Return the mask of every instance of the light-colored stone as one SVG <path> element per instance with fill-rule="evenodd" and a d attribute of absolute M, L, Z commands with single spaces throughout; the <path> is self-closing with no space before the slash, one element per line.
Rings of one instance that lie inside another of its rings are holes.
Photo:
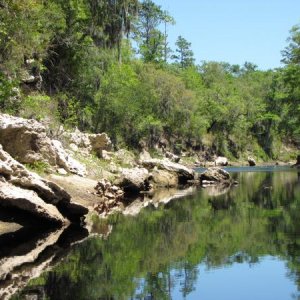
<path fill-rule="evenodd" d="M 79 219 L 82 216 L 88 212 L 88 210 L 82 206 L 72 202 L 69 194 L 64 190 L 53 182 L 43 179 L 35 173 L 30 172 L 21 164 L 12 158 L 8 153 L 3 150 L 0 144 L 0 167 L 0 176 L 2 185 L 2 189 L 16 191 L 16 199 L 19 199 L 21 194 L 20 190 L 24 192 L 24 194 L 28 195 L 33 192 L 42 200 L 46 203 L 53 205 L 53 207 L 57 206 L 64 216 L 71 220 Z M 16 207 L 20 208 L 20 203 L 24 203 L 24 209 L 26 210 L 29 204 L 20 200 L 16 200 Z M 1 196 L 5 201 L 5 194 L 10 200 L 13 196 L 7 192 Z M 12 206 L 14 202 L 10 201 L 10 206 Z M 17 188 L 13 190 L 13 186 Z M 26 199 L 30 199 L 29 195 Z M 44 216 L 42 212 L 40 216 Z"/>
<path fill-rule="evenodd" d="M 142 150 L 139 155 L 139 161 L 142 162 L 145 160 L 147 160 L 152 159 L 150 154 L 146 149 L 142 149 Z"/>
<path fill-rule="evenodd" d="M 249 166 L 255 166 L 256 164 L 256 163 L 255 159 L 249 156 L 247 160 L 248 160 Z"/>
<path fill-rule="evenodd" d="M 5 151 L 22 163 L 33 163 L 39 161 L 47 161 L 51 165 L 56 165 L 56 153 L 49 137 L 47 137 L 45 127 L 40 123 L 34 120 L 14 117 L 6 114 L 0 114 L 0 143 L 2 144 Z"/>
<path fill-rule="evenodd" d="M 61 168 L 59 168 L 58 170 L 57 168 L 57 173 L 60 175 L 67 175 L 68 173 L 65 169 Z"/>
<path fill-rule="evenodd" d="M 158 159 L 153 159 L 149 160 L 146 160 L 142 162 L 143 166 L 149 170 L 151 170 L 155 167 L 159 168 L 158 169 L 176 173 L 178 177 L 178 182 L 179 184 L 188 182 L 190 180 L 194 180 L 195 176 L 195 174 L 194 170 L 180 164 L 172 162 L 167 159 L 162 160 Z"/>
<path fill-rule="evenodd" d="M 216 182 L 220 183 L 225 182 L 230 182 L 231 178 L 229 173 L 226 171 L 218 167 L 211 167 L 213 168 L 208 168 L 207 170 L 200 174 L 199 179 L 200 177 L 201 183 L 207 183 L 211 184 L 211 182 Z"/>
<path fill-rule="evenodd" d="M 121 187 L 125 192 L 126 193 L 139 193 L 139 192 L 147 190 L 147 182 L 149 175 L 149 174 L 148 170 L 144 168 L 140 168 L 136 167 L 136 168 L 129 169 L 125 168 L 121 170 L 121 172 L 120 176 L 115 182 L 115 184 Z"/>
<path fill-rule="evenodd" d="M 220 156 L 216 158 L 215 163 L 216 166 L 227 166 L 228 164 L 228 159 L 225 157 L 220 157 Z"/>
<path fill-rule="evenodd" d="M 180 161 L 180 157 L 168 151 L 166 151 L 165 154 L 165 156 L 173 162 L 178 163 Z"/>
<path fill-rule="evenodd" d="M 56 151 L 57 155 L 57 161 L 58 165 L 63 167 L 66 171 L 76 174 L 83 177 L 86 176 L 87 172 L 85 167 L 67 153 L 62 146 L 61 142 L 57 140 L 52 140 L 52 143 Z"/>
<path fill-rule="evenodd" d="M 98 157 L 102 157 L 102 151 L 104 150 L 108 151 L 111 150 L 112 144 L 110 139 L 106 133 L 103 133 L 99 134 L 89 134 L 88 137 L 89 138 L 92 149 L 92 151 L 96 153 Z"/>
<path fill-rule="evenodd" d="M 159 187 L 176 187 L 178 184 L 178 178 L 176 174 L 176 173 L 164 170 L 161 170 L 156 169 L 152 170 L 150 175 L 148 179 L 154 186 Z"/>
<path fill-rule="evenodd" d="M 70 149 L 74 152 L 78 152 L 79 150 L 78 146 L 75 144 L 74 143 L 70 143 L 69 146 Z"/>
<path fill-rule="evenodd" d="M 83 176 L 85 173 L 85 167 L 68 155 L 59 142 L 54 140 L 53 141 L 47 136 L 46 129 L 42 124 L 34 120 L 15 117 L 5 114 L 0 114 L 0 142 L 2 145 L 4 150 L 21 163 L 33 164 L 37 162 L 43 162 L 47 163 L 51 166 L 56 166 L 65 168 L 68 171 Z"/>
<path fill-rule="evenodd" d="M 0 206 L 17 208 L 27 212 L 37 217 L 42 218 L 48 221 L 60 224 L 66 223 L 66 220 L 62 216 L 55 206 L 50 204 L 45 203 L 37 194 L 36 192 L 30 190 L 22 189 L 11 184 L 7 183 L 0 182 Z"/>

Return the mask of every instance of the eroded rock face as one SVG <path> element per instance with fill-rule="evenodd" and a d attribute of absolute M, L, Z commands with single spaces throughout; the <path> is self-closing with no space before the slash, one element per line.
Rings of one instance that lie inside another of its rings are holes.
<path fill-rule="evenodd" d="M 26 163 L 33 164 L 37 162 L 45 162 L 52 166 L 56 166 L 64 168 L 67 171 L 82 176 L 86 174 L 85 167 L 68 155 L 58 141 L 53 141 L 47 136 L 45 127 L 40 123 L 34 120 L 15 117 L 5 114 L 0 114 L 0 142 L 2 145 L 4 150 L 21 163 Z"/>
<path fill-rule="evenodd" d="M 50 217 L 45 217 L 49 209 L 48 205 L 52 205 L 55 209 L 51 210 L 49 214 L 53 213 L 54 220 L 58 218 L 56 209 L 60 212 L 60 219 L 63 220 L 65 216 L 70 220 L 77 220 L 82 216 L 88 212 L 88 210 L 82 206 L 72 202 L 69 194 L 64 190 L 54 183 L 43 179 L 35 173 L 30 172 L 21 164 L 12 158 L 8 153 L 4 151 L 0 144 L 0 174 L 1 184 L 0 205 L 14 207 L 38 215 L 43 218 L 50 219 Z M 42 211 L 42 203 L 45 203 Z M 33 203 L 30 199 L 34 199 Z"/>
<path fill-rule="evenodd" d="M 155 168 L 155 167 L 160 170 L 165 170 L 177 174 L 179 184 L 183 184 L 189 181 L 190 180 L 194 180 L 195 178 L 195 174 L 194 170 L 177 163 L 172 162 L 166 159 L 162 160 L 158 159 L 152 159 L 148 160 L 144 160 L 142 163 L 145 168 L 150 169 L 150 170 Z"/>
<path fill-rule="evenodd" d="M 67 132 L 67 131 L 63 133 L 63 137 L 70 143 L 72 150 L 81 151 L 86 152 L 86 154 L 94 153 L 100 158 L 104 157 L 103 156 L 103 151 L 110 151 L 112 148 L 112 143 L 109 137 L 106 133 L 93 134 L 87 133 L 82 132 L 77 129 L 75 131 L 71 132 Z"/>
<path fill-rule="evenodd" d="M 51 165 L 56 165 L 56 153 L 49 137 L 47 137 L 45 127 L 37 121 L 31 119 L 29 120 L 12 116 L 5 114 L 0 114 L 0 143 L 2 144 L 5 151 L 22 163 L 33 163 L 37 161 L 47 161 Z"/>
<path fill-rule="evenodd" d="M 208 168 L 205 172 L 201 173 L 199 177 L 202 184 L 208 184 L 219 183 L 230 182 L 231 178 L 229 173 L 226 171 L 218 167 L 211 167 L 213 168 Z"/>
<path fill-rule="evenodd" d="M 48 204 L 43 201 L 34 191 L 23 189 L 15 186 L 7 182 L 0 182 L 0 206 L 17 208 L 18 209 L 24 210 L 35 216 L 46 220 L 53 223 L 62 224 L 66 223 L 66 221 L 54 205 Z"/>

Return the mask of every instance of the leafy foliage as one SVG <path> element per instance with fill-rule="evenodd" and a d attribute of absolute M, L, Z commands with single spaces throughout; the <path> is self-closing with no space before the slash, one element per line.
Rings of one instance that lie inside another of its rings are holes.
<path fill-rule="evenodd" d="M 247 62 L 242 66 L 219 62 L 204 62 L 200 65 L 195 65 L 191 44 L 180 35 L 176 43 L 175 63 L 169 63 L 170 51 L 167 39 L 167 24 L 174 24 L 174 19 L 160 6 L 149 0 L 140 2 L 136 0 L 97 1 L 85 0 L 30 0 L 22 1 L 0 1 L 0 111 L 41 119 L 58 120 L 69 127 L 77 126 L 81 129 L 95 132 L 108 131 L 116 144 L 126 144 L 131 147 L 136 147 L 142 138 L 151 148 L 166 137 L 174 148 L 177 143 L 182 150 L 190 151 L 190 147 L 200 150 L 210 149 L 211 154 L 226 155 L 232 158 L 239 158 L 252 152 L 262 159 L 277 158 L 282 154 L 282 143 L 300 145 L 300 110 L 299 25 L 292 28 L 288 46 L 283 52 L 284 68 L 261 72 L 254 63 Z M 37 108 L 44 104 L 46 109 L 42 112 Z M 139 48 L 135 54 L 134 46 Z"/>

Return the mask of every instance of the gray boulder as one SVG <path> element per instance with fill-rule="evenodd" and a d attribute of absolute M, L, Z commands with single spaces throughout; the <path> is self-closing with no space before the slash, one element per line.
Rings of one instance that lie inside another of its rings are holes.
<path fill-rule="evenodd" d="M 148 179 L 151 184 L 156 187 L 176 187 L 178 184 L 178 177 L 176 173 L 165 170 L 159 170 L 155 168 L 155 169 L 152 170 L 150 175 Z"/>
<path fill-rule="evenodd" d="M 231 180 L 230 174 L 226 171 L 218 167 L 210 167 L 212 168 L 208 168 L 207 170 L 200 174 L 199 178 L 202 184 L 205 183 L 205 184 L 220 183 L 228 182 L 228 184 Z"/>
<path fill-rule="evenodd" d="M 152 159 L 148 160 L 144 160 L 142 163 L 143 166 L 149 170 L 151 170 L 155 168 L 155 167 L 160 170 L 165 170 L 177 174 L 179 184 L 184 184 L 188 182 L 190 180 L 194 180 L 195 178 L 195 174 L 194 170 L 180 164 L 172 162 L 166 159 L 162 160 L 158 159 Z"/>
<path fill-rule="evenodd" d="M 135 167 L 136 168 L 129 169 L 125 168 L 121 170 L 121 172 L 120 176 L 115 182 L 115 184 L 123 189 L 126 194 L 135 194 L 148 190 L 148 180 L 149 174 L 148 169 Z"/>
<path fill-rule="evenodd" d="M 33 164 L 37 162 L 45 162 L 52 166 L 63 168 L 67 171 L 83 176 L 85 173 L 85 167 L 78 162 L 65 152 L 65 151 L 58 141 L 53 141 L 47 136 L 46 129 L 42 124 L 32 119 L 25 119 L 12 116 L 5 114 L 0 114 L 0 144 L 2 144 L 4 150 L 21 163 Z"/>
<path fill-rule="evenodd" d="M 48 221 L 53 223 L 62 224 L 66 223 L 66 220 L 64 218 L 54 205 L 48 204 L 43 201 L 38 195 L 37 193 L 31 190 L 22 189 L 7 182 L 0 182 L 0 207 L 16 208 L 25 211 L 31 215 Z"/>

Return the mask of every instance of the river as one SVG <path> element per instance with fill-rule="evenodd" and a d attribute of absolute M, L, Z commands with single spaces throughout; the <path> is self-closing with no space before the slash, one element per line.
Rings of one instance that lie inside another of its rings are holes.
<path fill-rule="evenodd" d="M 229 189 L 207 188 L 200 188 L 193 194 L 170 202 L 157 208 L 149 206 L 134 217 L 117 215 L 107 220 L 94 219 L 95 230 L 103 234 L 87 238 L 79 244 L 66 243 L 67 235 L 59 242 L 51 244 L 52 250 L 51 254 L 38 256 L 39 264 L 35 264 L 35 269 L 49 259 L 58 248 L 63 255 L 57 255 L 43 272 L 37 276 L 32 273 L 32 264 L 28 267 L 31 271 L 27 277 L 26 287 L 14 294 L 10 299 L 74 299 L 79 300 L 160 299 L 241 300 L 273 300 L 300 299 L 300 175 L 296 170 L 278 167 L 265 167 L 261 168 L 232 168 L 228 169 L 239 184 Z M 15 272 L 4 280 L 12 282 Z M 7 285 L 11 290 L 14 283 Z M 22 274 L 23 266 L 17 275 Z M 2 282 L 1 289 L 6 289 Z"/>

